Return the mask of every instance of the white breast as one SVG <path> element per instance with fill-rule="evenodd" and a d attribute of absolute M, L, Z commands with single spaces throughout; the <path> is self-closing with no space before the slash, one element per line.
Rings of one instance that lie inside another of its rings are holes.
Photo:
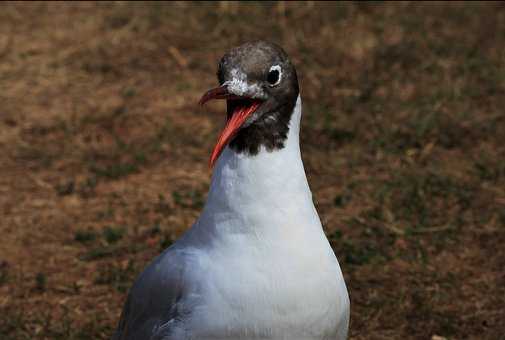
<path fill-rule="evenodd" d="M 194 246 L 199 249 L 192 261 L 194 267 L 185 273 L 185 282 L 189 293 L 183 307 L 188 310 L 188 316 L 180 326 L 181 332 L 189 339 L 249 339 L 262 338 L 285 339 L 345 339 L 349 315 L 349 301 L 346 288 L 339 265 L 323 232 L 319 218 L 313 204 L 300 155 L 298 136 L 301 113 L 301 102 L 299 97 L 291 119 L 289 135 L 285 148 L 274 152 L 261 151 L 258 155 L 253 157 L 227 149 L 222 154 L 216 166 L 207 203 L 200 218 L 184 238 L 184 244 L 188 247 Z"/>

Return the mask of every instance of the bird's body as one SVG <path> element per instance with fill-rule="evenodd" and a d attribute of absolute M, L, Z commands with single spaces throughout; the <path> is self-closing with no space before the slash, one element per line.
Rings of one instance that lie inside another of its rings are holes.
<path fill-rule="evenodd" d="M 206 204 L 199 219 L 183 237 L 154 260 L 139 277 L 131 289 L 114 339 L 120 340 L 259 339 L 296 339 L 305 340 L 346 339 L 349 315 L 349 300 L 340 267 L 322 229 L 320 221 L 314 206 L 301 159 L 298 136 L 301 113 L 301 101 L 298 95 L 290 114 L 289 129 L 282 148 L 271 152 L 262 145 L 255 156 L 226 147 L 217 162 Z"/>

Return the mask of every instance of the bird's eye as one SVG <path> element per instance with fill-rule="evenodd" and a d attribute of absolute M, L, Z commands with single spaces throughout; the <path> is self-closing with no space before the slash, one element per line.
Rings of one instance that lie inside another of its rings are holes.
<path fill-rule="evenodd" d="M 279 84 L 281 80 L 282 73 L 281 72 L 281 68 L 279 65 L 275 65 L 271 67 L 268 73 L 267 78 L 268 83 L 272 86 L 275 86 Z"/>

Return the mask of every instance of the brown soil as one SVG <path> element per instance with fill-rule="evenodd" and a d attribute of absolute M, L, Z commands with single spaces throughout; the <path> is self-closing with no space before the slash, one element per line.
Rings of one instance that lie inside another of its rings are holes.
<path fill-rule="evenodd" d="M 302 146 L 306 169 L 320 216 L 343 269 L 352 301 L 350 339 L 505 339 L 505 6 L 501 3 L 287 3 L 112 3 L 1 3 L 0 9 L 0 214 L 0 339 L 109 339 L 115 326 L 127 291 L 135 277 L 150 260 L 188 228 L 199 214 L 209 185 L 208 157 L 223 120 L 223 106 L 210 106 L 210 114 L 197 107 L 198 96 L 215 84 L 216 61 L 226 50 L 245 41 L 261 38 L 277 42 L 288 51 L 298 68 L 304 102 Z"/>

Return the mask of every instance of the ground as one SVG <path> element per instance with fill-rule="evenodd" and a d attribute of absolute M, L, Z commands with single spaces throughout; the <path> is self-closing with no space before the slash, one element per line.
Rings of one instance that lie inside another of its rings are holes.
<path fill-rule="evenodd" d="M 211 171 L 206 163 L 224 119 L 222 103 L 200 108 L 196 104 L 202 93 L 215 84 L 217 60 L 228 48 L 253 39 L 266 39 L 283 45 L 297 67 L 304 101 L 301 141 L 304 162 L 318 212 L 343 270 L 351 298 L 350 339 L 505 339 L 505 292 L 505 6 L 501 3 L 246 3 L 1 3 L 0 8 L 0 229 L 0 339 L 108 339 L 116 325 L 125 296 L 136 275 L 158 253 L 181 235 L 198 216 L 206 197 Z"/>

